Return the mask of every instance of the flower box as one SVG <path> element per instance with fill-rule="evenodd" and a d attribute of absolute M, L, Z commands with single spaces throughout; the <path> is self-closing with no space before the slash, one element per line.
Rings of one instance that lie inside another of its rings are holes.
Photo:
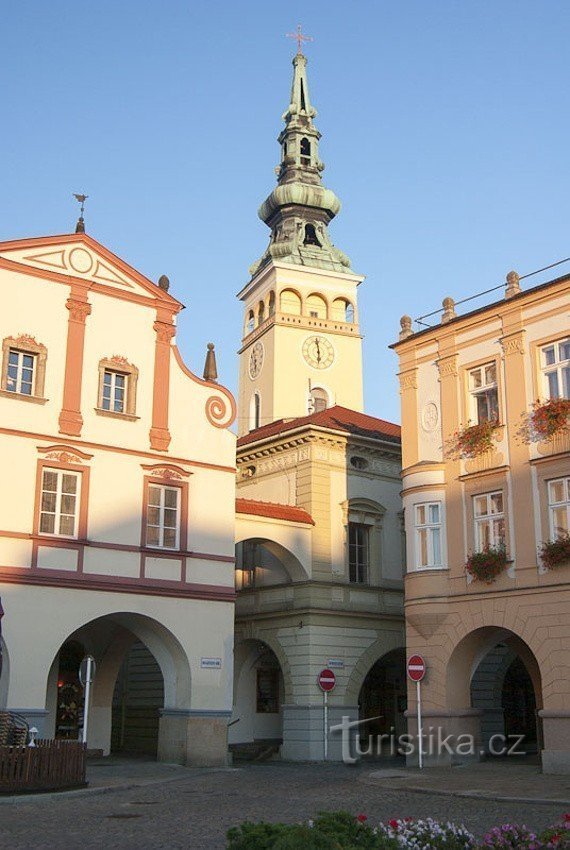
<path fill-rule="evenodd" d="M 486 547 L 483 551 L 474 553 L 469 556 L 465 565 L 466 571 L 475 580 L 483 581 L 488 584 L 492 583 L 505 569 L 508 562 L 507 554 L 504 547 Z"/>
<path fill-rule="evenodd" d="M 538 553 L 543 565 L 546 569 L 554 569 L 565 564 L 570 563 L 570 534 L 566 533 L 556 539 L 542 543 Z"/>
<path fill-rule="evenodd" d="M 552 398 L 542 403 L 538 400 L 533 403 L 531 412 L 528 417 L 528 441 L 537 442 L 549 440 L 568 429 L 570 416 L 570 399 L 562 398 Z"/>
<path fill-rule="evenodd" d="M 451 439 L 448 447 L 450 456 L 458 458 L 469 459 L 478 457 L 494 449 L 494 438 L 497 430 L 501 427 L 497 419 L 483 421 L 483 422 L 473 425 L 469 424 L 456 432 Z"/>

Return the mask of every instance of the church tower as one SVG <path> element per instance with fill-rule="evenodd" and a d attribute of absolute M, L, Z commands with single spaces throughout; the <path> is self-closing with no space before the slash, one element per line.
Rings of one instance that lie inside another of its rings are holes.
<path fill-rule="evenodd" d="M 308 59 L 299 51 L 293 59 L 293 79 L 289 106 L 283 116 L 285 126 L 278 138 L 281 149 L 281 163 L 276 169 L 277 185 L 259 209 L 258 214 L 271 230 L 269 245 L 264 254 L 250 269 L 251 279 L 238 295 L 244 306 L 244 325 L 240 359 L 238 414 L 239 435 L 276 420 L 301 417 L 337 404 L 361 412 L 363 407 L 361 338 L 358 324 L 357 287 L 364 277 L 352 272 L 349 258 L 332 244 L 327 227 L 340 209 L 340 202 L 335 193 L 322 185 L 321 173 L 325 167 L 319 157 L 320 134 L 313 121 L 317 113 L 311 104 L 306 69 Z"/>

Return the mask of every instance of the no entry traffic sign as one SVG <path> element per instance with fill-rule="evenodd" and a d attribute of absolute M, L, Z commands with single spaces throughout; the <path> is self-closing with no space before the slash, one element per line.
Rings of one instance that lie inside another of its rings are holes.
<path fill-rule="evenodd" d="M 328 669 L 323 669 L 320 673 L 317 679 L 317 683 L 323 692 L 329 692 L 333 690 L 336 684 L 336 678 L 335 674 L 332 670 Z"/>
<path fill-rule="evenodd" d="M 426 671 L 426 663 L 422 656 L 418 655 L 413 655 L 408 659 L 407 666 L 407 672 L 409 679 L 415 682 L 420 682 L 425 677 Z"/>

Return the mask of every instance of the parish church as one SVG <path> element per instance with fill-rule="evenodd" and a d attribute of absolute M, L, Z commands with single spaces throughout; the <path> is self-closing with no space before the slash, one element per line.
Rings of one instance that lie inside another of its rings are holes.
<path fill-rule="evenodd" d="M 88 748 L 103 753 L 143 753 L 192 765 L 221 765 L 233 758 L 340 759 L 340 741 L 326 738 L 322 695 L 316 679 L 324 668 L 334 672 L 336 686 L 328 698 L 328 722 L 369 719 L 366 733 L 405 732 L 406 688 L 404 669 L 403 573 L 405 553 L 399 426 L 364 413 L 358 289 L 364 278 L 331 239 L 328 226 L 341 209 L 337 195 L 323 185 L 318 132 L 308 86 L 306 57 L 299 51 L 293 60 L 293 83 L 281 133 L 277 182 L 258 212 L 270 231 L 269 244 L 237 295 L 243 305 L 237 403 L 218 379 L 213 346 L 209 344 L 202 378 L 185 364 L 176 344 L 176 317 L 182 307 L 164 275 L 154 283 L 87 233 L 82 215 L 74 233 L 0 242 L 1 343 L 0 456 L 6 475 L 0 493 L 0 595 L 2 603 L 0 706 L 46 737 L 78 738 L 85 722 L 84 692 L 78 675 L 81 658 L 90 653 L 97 664 L 87 731 Z"/>

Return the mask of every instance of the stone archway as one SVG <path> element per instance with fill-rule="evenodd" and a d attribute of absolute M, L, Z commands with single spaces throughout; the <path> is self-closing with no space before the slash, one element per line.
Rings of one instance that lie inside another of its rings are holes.
<path fill-rule="evenodd" d="M 367 721 L 362 727 L 363 737 L 392 736 L 395 742 L 406 730 L 405 712 L 407 708 L 406 665 L 405 651 L 402 646 L 385 654 L 374 663 L 368 672 L 362 684 L 359 695 L 358 704 L 360 721 Z"/>
<path fill-rule="evenodd" d="M 172 633 L 157 621 L 145 615 L 128 612 L 120 612 L 97 618 L 79 627 L 62 643 L 52 663 L 47 683 L 46 706 L 48 713 L 46 724 L 47 736 L 54 735 L 57 729 L 58 715 L 58 685 L 62 650 L 72 642 L 94 656 L 97 668 L 92 690 L 87 739 L 89 748 L 100 750 L 105 754 L 110 753 L 112 720 L 113 697 L 119 671 L 133 644 L 140 642 L 153 657 L 162 675 L 164 687 L 162 709 L 184 710 L 190 705 L 190 667 L 185 651 Z M 78 725 L 82 725 L 82 703 Z"/>
<path fill-rule="evenodd" d="M 261 587 L 307 580 L 308 576 L 305 568 L 297 555 L 277 540 L 260 537 L 249 537 L 238 541 L 236 545 L 236 589 L 240 591 L 256 587 Z"/>
<path fill-rule="evenodd" d="M 235 647 L 234 678 L 234 706 L 229 728 L 229 741 L 232 745 L 257 744 L 271 744 L 280 746 L 283 736 L 283 704 L 285 700 L 285 681 L 282 666 L 276 654 L 265 641 L 254 639 L 246 639 L 237 643 Z"/>

